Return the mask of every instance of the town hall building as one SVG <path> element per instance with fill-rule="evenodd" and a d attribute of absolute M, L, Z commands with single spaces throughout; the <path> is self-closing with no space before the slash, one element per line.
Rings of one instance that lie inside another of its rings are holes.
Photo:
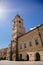
<path fill-rule="evenodd" d="M 28 32 L 26 32 L 23 24 L 23 19 L 18 15 L 16 15 L 12 22 L 12 30 L 11 41 L 8 47 L 7 54 L 7 58 L 8 60 L 12 60 L 17 61 L 15 60 L 26 61 L 43 61 L 43 24 L 41 24 L 41 25 L 36 27 L 36 28 L 33 29 Z"/>

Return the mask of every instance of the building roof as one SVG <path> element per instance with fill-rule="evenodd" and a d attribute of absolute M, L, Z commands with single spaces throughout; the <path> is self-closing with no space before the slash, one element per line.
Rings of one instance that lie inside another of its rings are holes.
<path fill-rule="evenodd" d="M 40 27 L 43 26 L 43 24 L 40 25 L 33 29 L 29 31 L 18 37 L 19 38 L 27 34 Z"/>
<path fill-rule="evenodd" d="M 16 17 L 20 18 L 23 22 L 23 20 L 20 16 L 20 15 L 18 13 L 12 21 L 14 21 Z"/>

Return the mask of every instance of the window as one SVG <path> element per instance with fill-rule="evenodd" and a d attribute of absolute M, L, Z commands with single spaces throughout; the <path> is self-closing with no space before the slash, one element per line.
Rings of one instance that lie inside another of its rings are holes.
<path fill-rule="evenodd" d="M 30 48 L 32 45 L 32 43 L 30 41 L 29 44 Z"/>
<path fill-rule="evenodd" d="M 21 23 L 21 21 L 18 22 Z"/>
<path fill-rule="evenodd" d="M 26 42 L 24 45 L 24 48 L 26 48 Z"/>
<path fill-rule="evenodd" d="M 35 41 L 36 45 L 38 45 L 39 44 L 37 38 Z"/>
<path fill-rule="evenodd" d="M 20 49 L 22 49 L 22 45 L 20 45 Z"/>

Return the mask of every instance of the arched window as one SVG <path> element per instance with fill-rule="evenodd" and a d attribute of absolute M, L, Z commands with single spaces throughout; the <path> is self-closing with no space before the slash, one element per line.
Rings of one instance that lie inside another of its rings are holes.
<path fill-rule="evenodd" d="M 21 23 L 21 21 L 18 22 Z"/>
<path fill-rule="evenodd" d="M 35 55 L 35 61 L 40 61 L 40 54 L 37 52 Z"/>

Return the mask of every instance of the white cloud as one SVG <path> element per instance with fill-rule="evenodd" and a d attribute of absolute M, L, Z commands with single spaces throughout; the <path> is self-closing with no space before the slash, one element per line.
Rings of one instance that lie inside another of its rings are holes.
<path fill-rule="evenodd" d="M 29 29 L 32 30 L 36 28 L 37 27 L 34 27 L 32 28 Z"/>

